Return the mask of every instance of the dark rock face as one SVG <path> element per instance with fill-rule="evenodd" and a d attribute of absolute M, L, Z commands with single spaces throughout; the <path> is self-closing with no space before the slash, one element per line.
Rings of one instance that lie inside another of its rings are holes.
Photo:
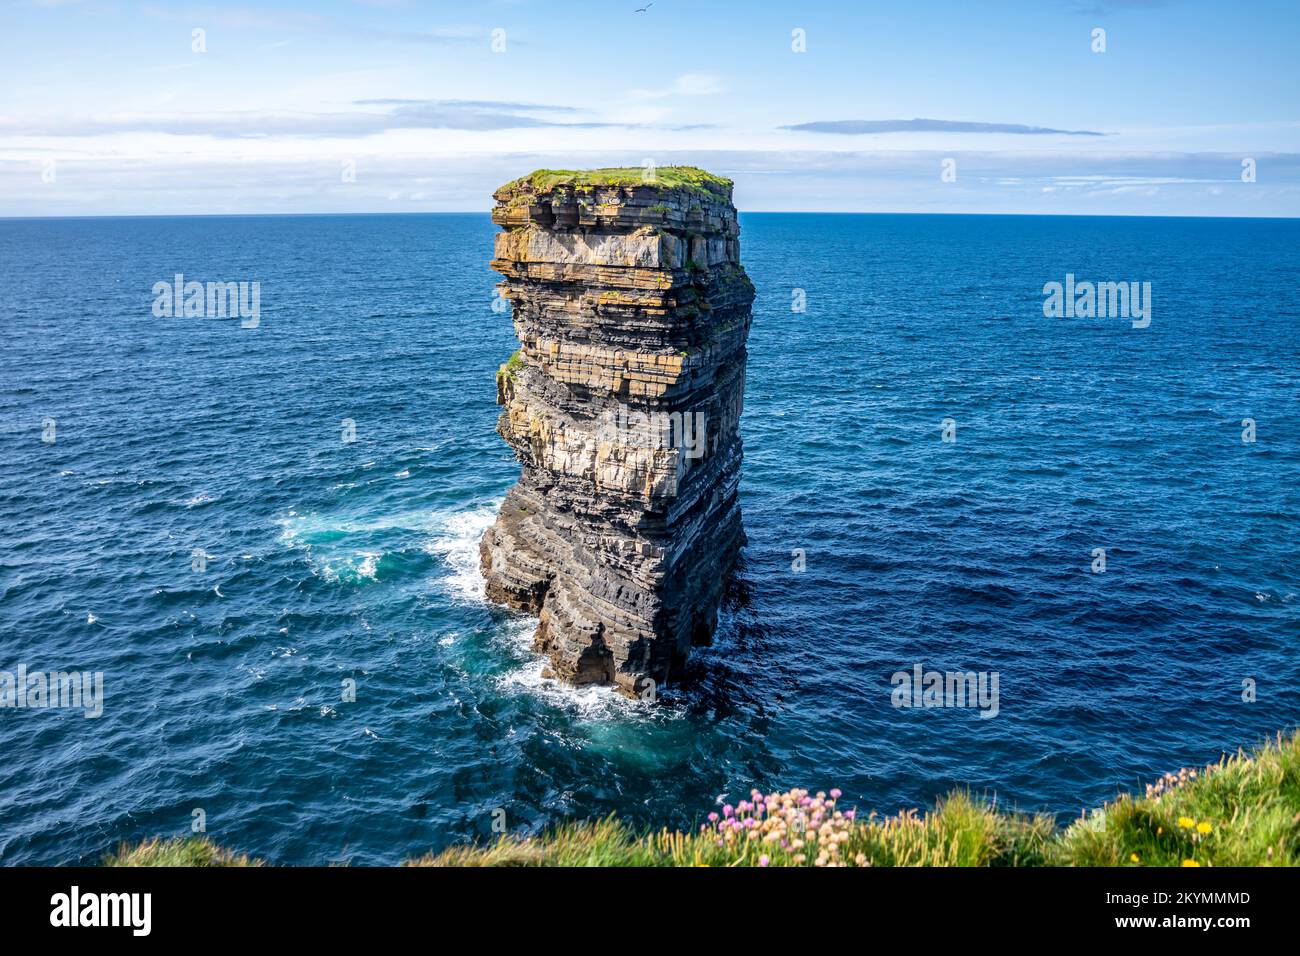
<path fill-rule="evenodd" d="M 499 433 L 513 447 L 524 468 L 480 546 L 489 599 L 540 615 L 534 644 L 550 658 L 552 675 L 576 684 L 605 683 L 642 696 L 680 674 L 690 647 L 711 639 L 725 582 L 745 541 L 737 495 L 742 457 L 739 430 L 753 289 L 739 262 L 738 225 L 729 182 L 690 168 L 667 168 L 653 181 L 641 181 L 640 170 L 535 174 L 498 189 L 493 219 L 500 227 L 492 267 L 506 276 L 500 291 L 510 300 L 521 349 L 498 373 Z"/>

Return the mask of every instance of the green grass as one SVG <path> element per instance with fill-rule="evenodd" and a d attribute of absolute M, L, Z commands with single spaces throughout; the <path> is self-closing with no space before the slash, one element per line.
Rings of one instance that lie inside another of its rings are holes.
<path fill-rule="evenodd" d="M 228 851 L 214 844 L 207 837 L 193 837 L 164 839 L 156 837 L 132 847 L 124 845 L 106 858 L 104 865 L 114 867 L 236 867 L 260 866 L 261 862 Z"/>
<path fill-rule="evenodd" d="M 409 861 L 412 866 L 643 866 L 657 867 L 816 866 L 823 851 L 814 840 L 796 849 L 745 838 L 719 847 L 716 835 L 668 831 L 640 835 L 611 817 L 594 823 L 564 824 L 532 840 L 505 839 L 486 847 L 462 846 Z M 896 866 L 1020 866 L 1045 865 L 1044 849 L 1054 828 L 1051 819 L 994 812 L 988 806 L 959 792 L 942 801 L 928 816 L 909 814 L 854 823 L 843 827 L 846 837 L 837 847 L 837 857 L 849 865 Z"/>
<path fill-rule="evenodd" d="M 641 167 L 623 167 L 576 170 L 539 169 L 508 184 L 502 189 L 511 192 L 527 191 L 537 193 L 546 193 L 562 186 L 570 186 L 576 189 L 588 189 L 600 186 L 634 186 L 647 185 L 670 189 L 681 189 L 705 198 L 727 198 L 733 185 L 732 181 L 693 166 L 665 166 L 656 168 L 654 181 L 648 182 L 644 180 L 645 170 Z"/>
<path fill-rule="evenodd" d="M 1241 752 L 1205 769 L 1168 776 L 1139 796 L 1124 795 L 1061 829 L 1049 817 L 1011 812 L 962 791 L 951 795 L 926 814 L 910 812 L 890 817 L 860 816 L 841 806 L 834 796 L 796 791 L 775 796 L 776 812 L 751 813 L 738 805 L 739 817 L 755 817 L 757 829 L 775 826 L 778 837 L 770 842 L 745 836 L 743 827 L 730 838 L 719 837 L 718 822 L 702 819 L 705 830 L 640 832 L 611 817 L 593 822 L 561 824 L 531 839 L 503 838 L 486 846 L 464 845 L 409 861 L 414 866 L 812 866 L 834 863 L 877 866 L 1300 866 L 1300 735 L 1273 739 L 1250 754 Z M 109 865 L 248 865 L 247 859 L 223 852 L 205 840 L 154 840 L 109 858 Z M 800 806 L 804 798 L 823 806 L 821 837 L 810 838 L 803 827 L 811 811 Z"/>
<path fill-rule="evenodd" d="M 1072 825 L 1063 835 L 1056 850 L 1058 860 L 1079 866 L 1178 865 L 1250 866 L 1263 865 L 1300 865 L 1300 735 L 1281 737 L 1250 755 L 1240 753 L 1196 773 L 1164 778 L 1140 798 L 1123 797 Z"/>

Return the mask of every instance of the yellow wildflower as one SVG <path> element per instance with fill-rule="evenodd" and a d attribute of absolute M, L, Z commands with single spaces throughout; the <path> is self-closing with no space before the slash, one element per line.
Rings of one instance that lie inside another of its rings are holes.
<path fill-rule="evenodd" d="M 1200 867 L 1200 863 L 1196 861 L 1191 859 L 1187 859 L 1182 862 L 1181 867 Z"/>
<path fill-rule="evenodd" d="M 1193 828 L 1195 825 L 1195 820 L 1189 817 L 1183 816 L 1178 817 L 1178 824 L 1180 828 L 1189 829 Z"/>
<path fill-rule="evenodd" d="M 1208 822 L 1200 822 L 1196 828 L 1199 834 L 1209 834 L 1212 830 L 1212 824 Z"/>

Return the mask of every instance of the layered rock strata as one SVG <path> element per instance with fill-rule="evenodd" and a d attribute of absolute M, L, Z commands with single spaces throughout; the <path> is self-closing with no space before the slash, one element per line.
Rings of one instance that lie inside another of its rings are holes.
<path fill-rule="evenodd" d="M 738 224 L 729 181 L 689 167 L 668 167 L 648 179 L 641 170 L 541 171 L 497 189 L 493 219 L 500 227 L 492 267 L 506 277 L 497 290 L 510 302 L 521 348 L 497 373 L 498 431 L 522 461 L 522 473 L 480 545 L 488 598 L 540 616 L 534 645 L 548 656 L 551 675 L 575 684 L 613 684 L 626 693 L 644 696 L 680 675 L 690 647 L 711 640 L 723 589 L 745 540 L 737 496 L 742 456 L 739 432 L 753 287 L 739 262 Z"/>

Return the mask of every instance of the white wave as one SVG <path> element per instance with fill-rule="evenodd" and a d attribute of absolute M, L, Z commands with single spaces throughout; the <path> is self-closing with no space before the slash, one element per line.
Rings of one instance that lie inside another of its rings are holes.
<path fill-rule="evenodd" d="M 295 510 L 291 510 L 286 517 L 276 520 L 282 530 L 281 541 L 293 545 L 304 543 L 308 545 L 318 543 L 332 536 L 373 533 L 393 529 L 420 531 L 426 529 L 436 522 L 438 512 L 414 511 L 396 512 L 371 518 L 342 518 L 318 513 L 300 514 Z"/>
<path fill-rule="evenodd" d="M 383 530 L 392 527 L 409 527 L 396 518 L 381 518 L 370 521 L 338 520 L 317 514 L 304 515 L 291 510 L 289 515 L 277 521 L 281 528 L 280 540 L 283 545 L 303 551 L 313 572 L 330 581 L 349 580 L 377 580 L 378 566 L 384 555 L 382 551 L 359 549 L 347 542 L 346 536 Z"/>
<path fill-rule="evenodd" d="M 358 556 L 362 558 L 360 565 L 356 569 L 356 573 L 358 577 L 372 580 L 376 580 L 378 563 L 383 554 L 376 552 L 359 552 Z"/>
<path fill-rule="evenodd" d="M 623 695 L 611 686 L 594 685 L 576 687 L 542 675 L 547 663 L 544 659 L 538 658 L 499 677 L 498 682 L 503 690 L 521 690 L 537 697 L 550 706 L 573 712 L 581 719 L 601 720 L 658 717 L 655 704 Z"/>
<path fill-rule="evenodd" d="M 440 586 L 454 598 L 479 603 L 485 601 L 485 587 L 479 569 L 479 540 L 494 521 L 500 500 L 462 510 L 414 510 L 388 513 L 373 517 L 342 517 L 316 513 L 300 513 L 294 510 L 278 520 L 281 544 L 304 552 L 313 571 L 328 580 L 377 580 L 378 567 L 384 556 L 384 551 L 358 548 L 359 541 L 348 541 L 352 536 L 364 536 L 395 529 L 415 532 L 425 537 L 423 550 L 444 560 L 450 573 L 440 580 Z"/>
<path fill-rule="evenodd" d="M 498 502 L 475 507 L 468 510 L 441 514 L 432 531 L 432 536 L 427 546 L 429 553 L 440 556 L 450 568 L 450 575 L 441 583 L 452 596 L 471 602 L 485 602 L 485 583 L 480 570 L 479 544 L 484 533 L 493 522 L 499 506 Z"/>
<path fill-rule="evenodd" d="M 611 686 L 591 685 L 578 688 L 542 674 L 549 663 L 532 649 L 532 636 L 536 628 L 536 618 L 520 615 L 507 622 L 507 637 L 515 653 L 525 659 L 522 664 L 497 678 L 498 685 L 505 691 L 522 691 L 537 697 L 550 706 L 575 713 L 580 719 L 607 720 L 614 718 L 642 718 L 662 715 L 656 712 L 656 704 L 624 696 Z"/>

